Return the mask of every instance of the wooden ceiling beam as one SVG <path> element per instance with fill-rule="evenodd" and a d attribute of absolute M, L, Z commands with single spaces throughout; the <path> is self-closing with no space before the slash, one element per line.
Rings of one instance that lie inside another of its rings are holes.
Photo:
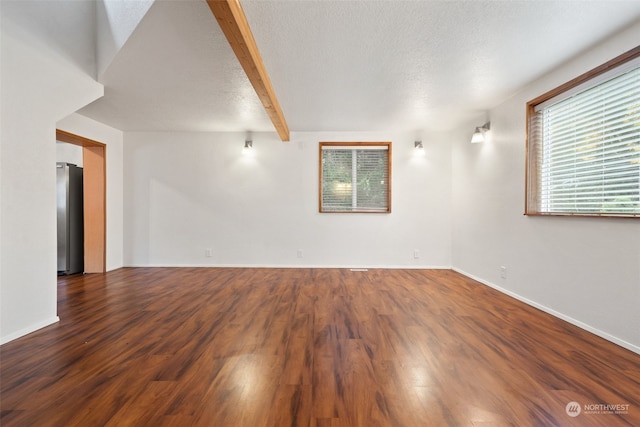
<path fill-rule="evenodd" d="M 239 0 L 206 0 L 218 23 L 263 105 L 282 141 L 289 141 L 289 129 L 272 86 L 247 20 Z"/>

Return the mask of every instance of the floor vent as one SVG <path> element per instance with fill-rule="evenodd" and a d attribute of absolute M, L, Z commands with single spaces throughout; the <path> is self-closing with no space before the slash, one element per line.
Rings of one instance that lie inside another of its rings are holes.
<path fill-rule="evenodd" d="M 366 268 L 351 268 L 350 271 L 355 272 L 365 272 L 369 270 Z"/>

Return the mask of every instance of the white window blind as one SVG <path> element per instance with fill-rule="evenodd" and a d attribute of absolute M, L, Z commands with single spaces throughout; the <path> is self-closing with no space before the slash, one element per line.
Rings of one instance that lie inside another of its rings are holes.
<path fill-rule="evenodd" d="M 321 143 L 320 212 L 390 212 L 390 144 L 386 143 L 373 145 L 367 145 L 367 143 L 355 144 Z"/>
<path fill-rule="evenodd" d="M 568 97 L 560 95 L 557 103 L 552 99 L 536 106 L 530 118 L 530 167 L 535 175 L 529 189 L 529 203 L 539 213 L 640 216 L 640 67 L 636 68 L 622 71 L 614 77 Z"/>

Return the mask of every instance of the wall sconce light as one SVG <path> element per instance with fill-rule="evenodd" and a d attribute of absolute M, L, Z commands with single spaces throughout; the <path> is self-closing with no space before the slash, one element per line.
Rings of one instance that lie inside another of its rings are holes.
<path fill-rule="evenodd" d="M 244 143 L 244 146 L 242 150 L 243 155 L 248 155 L 252 153 L 253 149 L 252 150 L 253 144 L 252 140 L 248 139 L 246 139 Z"/>
<path fill-rule="evenodd" d="M 414 142 L 414 150 L 412 156 L 415 158 L 417 158 L 425 156 L 425 152 L 424 148 L 423 143 L 421 140 L 417 140 L 415 141 Z"/>
<path fill-rule="evenodd" d="M 472 136 L 471 143 L 479 143 L 484 142 L 486 138 L 485 135 L 490 129 L 490 122 L 486 122 L 485 124 L 479 127 L 476 127 L 474 132 Z"/>
<path fill-rule="evenodd" d="M 491 128 L 491 122 L 488 122 L 480 126 L 479 125 L 473 133 L 473 135 L 471 138 L 471 143 L 474 144 L 485 141 L 485 135 Z"/>

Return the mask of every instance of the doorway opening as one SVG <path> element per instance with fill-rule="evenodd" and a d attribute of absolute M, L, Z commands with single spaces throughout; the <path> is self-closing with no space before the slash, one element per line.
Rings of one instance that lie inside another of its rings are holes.
<path fill-rule="evenodd" d="M 83 197 L 84 219 L 84 273 L 104 273 L 106 269 L 106 144 L 61 130 L 56 129 L 56 140 L 82 147 L 83 165 Z"/>

